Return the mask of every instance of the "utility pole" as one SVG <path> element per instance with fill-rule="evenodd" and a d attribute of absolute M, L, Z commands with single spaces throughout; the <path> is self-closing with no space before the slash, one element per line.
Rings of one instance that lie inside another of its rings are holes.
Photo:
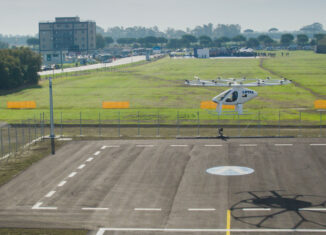
<path fill-rule="evenodd" d="M 55 141 L 54 129 L 53 112 L 53 103 L 52 86 L 52 77 L 49 77 L 49 90 L 50 106 L 50 127 L 51 127 L 50 131 L 51 147 L 51 152 L 53 156 L 55 153 L 55 144 L 54 139 Z"/>

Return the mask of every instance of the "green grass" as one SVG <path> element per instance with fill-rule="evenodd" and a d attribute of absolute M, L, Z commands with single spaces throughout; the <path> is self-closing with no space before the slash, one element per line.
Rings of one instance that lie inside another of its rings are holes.
<path fill-rule="evenodd" d="M 326 55 L 316 54 L 311 51 L 291 52 L 290 57 L 281 57 L 279 51 L 277 57 L 265 59 L 263 63 L 264 67 L 275 72 L 278 76 L 272 74 L 265 69 L 259 67 L 260 59 L 175 59 L 165 58 L 152 63 L 130 67 L 123 67 L 118 71 L 105 71 L 93 73 L 87 75 L 62 77 L 54 79 L 54 96 L 55 118 L 59 120 L 61 111 L 64 119 L 79 119 L 79 112 L 83 112 L 83 117 L 88 119 L 97 120 L 99 112 L 108 119 L 115 119 L 118 114 L 118 110 L 105 110 L 101 108 L 102 101 L 130 101 L 131 109 L 121 111 L 124 118 L 137 115 L 137 110 L 143 115 L 155 115 L 159 110 L 166 119 L 175 120 L 177 110 L 195 117 L 198 111 L 203 119 L 216 119 L 215 115 L 200 109 L 200 101 L 209 100 L 225 89 L 210 87 L 184 87 L 184 79 L 192 79 L 195 74 L 204 79 L 212 79 L 218 76 L 225 77 L 244 77 L 263 78 L 269 76 L 276 78 L 284 76 L 297 82 L 300 86 L 291 85 L 272 87 L 258 87 L 253 89 L 259 92 L 258 97 L 244 105 L 244 109 L 256 115 L 259 110 L 268 119 L 274 120 L 278 119 L 278 111 L 282 109 L 282 116 L 290 120 L 297 118 L 298 112 L 294 111 L 295 108 L 304 108 L 313 109 L 313 104 L 315 100 L 326 94 Z M 0 96 L 0 120 L 15 122 L 27 118 L 39 117 L 40 113 L 44 112 L 48 113 L 49 104 L 48 97 L 48 81 L 40 81 L 40 87 L 26 89 L 7 95 Z M 7 110 L 6 101 L 21 101 L 23 100 L 35 100 L 38 108 L 34 110 Z M 307 120 L 319 120 L 319 114 L 309 113 L 304 115 Z"/>

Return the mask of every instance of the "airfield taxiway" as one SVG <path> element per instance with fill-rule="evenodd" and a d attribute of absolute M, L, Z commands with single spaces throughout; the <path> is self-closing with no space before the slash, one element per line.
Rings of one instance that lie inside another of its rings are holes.
<path fill-rule="evenodd" d="M 279 139 L 230 139 L 226 141 L 216 139 L 204 140 L 133 140 L 73 141 L 66 144 L 53 156 L 49 156 L 38 162 L 0 188 L 0 227 L 51 228 L 84 228 L 92 230 L 94 234 L 116 235 L 139 234 L 234 234 L 300 233 L 307 234 L 317 232 L 326 233 L 326 140 L 321 138 L 317 139 Z M 210 170 L 221 175 L 207 174 L 207 169 L 222 166 L 237 166 L 233 168 L 227 167 Z"/>

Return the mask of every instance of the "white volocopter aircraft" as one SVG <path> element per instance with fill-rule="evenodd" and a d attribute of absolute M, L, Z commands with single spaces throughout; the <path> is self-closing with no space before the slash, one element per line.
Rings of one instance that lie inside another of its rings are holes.
<path fill-rule="evenodd" d="M 215 80 L 207 81 L 209 80 L 202 80 L 195 76 L 195 80 L 191 81 L 185 79 L 185 84 L 191 86 L 204 86 L 227 87 L 233 87 L 221 93 L 212 99 L 212 101 L 218 104 L 216 109 L 219 115 L 222 113 L 222 104 L 231 105 L 236 105 L 236 110 L 239 114 L 243 114 L 243 104 L 256 97 L 259 94 L 255 91 L 249 89 L 245 87 L 271 86 L 282 85 L 290 84 L 292 81 L 285 78 L 279 79 L 270 79 L 269 77 L 265 79 L 251 79 L 243 78 L 239 79 L 233 78 L 224 79 L 219 77 Z"/>

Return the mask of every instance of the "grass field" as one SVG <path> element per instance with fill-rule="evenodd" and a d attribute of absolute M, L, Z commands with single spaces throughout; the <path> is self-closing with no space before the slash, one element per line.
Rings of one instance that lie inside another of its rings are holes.
<path fill-rule="evenodd" d="M 276 58 L 256 59 L 175 59 L 165 58 L 149 64 L 123 68 L 119 71 L 106 71 L 94 73 L 87 75 L 62 77 L 54 79 L 54 97 L 55 119 L 59 120 L 61 112 L 64 119 L 78 119 L 81 111 L 84 118 L 97 120 L 99 111 L 105 119 L 116 119 L 118 110 L 102 110 L 102 101 L 130 101 L 131 110 L 121 110 L 122 117 L 135 116 L 138 111 L 142 114 L 155 114 L 159 111 L 166 119 L 175 119 L 177 111 L 182 115 L 188 114 L 195 118 L 198 111 L 203 119 L 214 119 L 217 117 L 204 110 L 199 109 L 200 101 L 208 100 L 226 89 L 210 87 L 187 87 L 183 84 L 185 79 L 192 79 L 195 74 L 204 79 L 212 79 L 218 77 L 242 77 L 263 78 L 269 76 L 276 79 L 282 76 L 294 80 L 295 84 L 273 87 L 259 87 L 254 89 L 260 93 L 258 97 L 244 105 L 244 109 L 255 115 L 259 111 L 271 120 L 276 120 L 278 116 L 278 110 L 282 110 L 282 118 L 297 119 L 298 115 L 297 108 L 313 109 L 313 104 L 316 99 L 326 98 L 326 55 L 316 54 L 310 51 L 290 52 L 290 56 L 282 57 L 278 51 Z M 0 120 L 13 122 L 28 118 L 39 117 L 40 113 L 44 112 L 48 113 L 49 104 L 48 97 L 48 81 L 41 81 L 38 87 L 29 88 L 13 93 L 0 96 Z M 24 100 L 35 100 L 38 108 L 34 110 L 7 110 L 6 101 L 22 101 Z M 319 114 L 307 110 L 303 117 L 309 120 L 319 120 Z"/>

